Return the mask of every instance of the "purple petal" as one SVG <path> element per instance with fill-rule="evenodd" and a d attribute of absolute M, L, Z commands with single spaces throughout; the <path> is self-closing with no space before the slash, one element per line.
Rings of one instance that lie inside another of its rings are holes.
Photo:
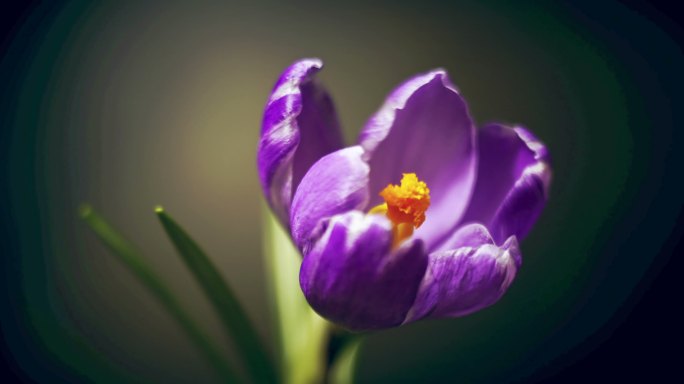
<path fill-rule="evenodd" d="M 323 67 L 319 59 L 305 59 L 294 63 L 281 75 L 272 92 L 265 108 L 257 158 L 260 181 L 267 200 L 283 223 L 287 224 L 292 196 L 302 178 L 311 165 L 323 156 L 342 147 L 343 141 L 339 125 L 332 101 L 325 89 L 315 81 L 314 75 Z"/>
<path fill-rule="evenodd" d="M 550 155 L 545 145 L 534 136 L 531 132 L 526 129 L 519 126 L 512 129 L 516 132 L 520 139 L 524 141 L 526 145 L 534 154 L 535 160 L 544 162 L 549 163 L 551 162 Z"/>
<path fill-rule="evenodd" d="M 461 227 L 435 250 L 435 252 L 454 250 L 458 248 L 470 246 L 477 246 L 485 244 L 495 244 L 494 240 L 486 227 L 480 224 L 472 223 Z"/>
<path fill-rule="evenodd" d="M 547 163 L 538 163 L 537 166 L 531 166 L 527 168 L 513 186 L 494 216 L 490 224 L 490 229 L 495 239 L 499 241 L 509 236 L 515 236 L 521 239 L 527 235 L 539 216 L 546 202 L 548 194 L 548 187 L 550 180 L 550 169 Z"/>
<path fill-rule="evenodd" d="M 512 282 L 521 263 L 521 257 L 516 238 L 512 236 L 500 247 L 495 245 L 484 226 L 474 224 L 461 228 L 451 240 L 453 244 L 461 244 L 457 249 L 434 252 L 429 255 L 428 267 L 413 307 L 406 319 L 407 323 L 424 318 L 455 317 L 467 315 L 493 304 L 503 295 Z"/>
<path fill-rule="evenodd" d="M 392 250 L 391 224 L 383 215 L 365 215 L 357 210 L 331 218 L 324 233 L 304 258 L 300 273 L 300 285 L 305 296 L 312 308 L 322 316 L 340 325 L 353 330 L 381 329 L 400 325 L 411 307 L 427 265 L 427 260 L 422 241 L 413 239 L 402 244 L 399 248 Z"/>
<path fill-rule="evenodd" d="M 366 162 L 362 159 L 363 150 L 359 145 L 339 150 L 323 157 L 311 167 L 299 184 L 292 203 L 290 226 L 293 239 L 296 245 L 305 252 L 309 243 L 319 235 L 319 224 L 322 220 L 347 211 L 366 207 L 368 200 L 368 180 L 369 168 Z"/>
<path fill-rule="evenodd" d="M 522 128 L 511 128 L 493 123 L 481 129 L 478 136 L 479 154 L 478 175 L 474 193 L 467 211 L 463 218 L 462 223 L 476 222 L 483 224 L 489 228 L 496 242 L 499 243 L 513 235 L 521 239 L 528 233 L 541 211 L 547 199 L 551 175 L 547 148 L 529 132 Z"/>
<path fill-rule="evenodd" d="M 380 109 L 369 121 L 359 138 L 359 143 L 366 149 L 371 169 L 370 178 L 371 206 L 380 203 L 379 192 L 390 183 L 395 184 L 401 179 L 402 173 L 413 172 L 422 180 L 426 182 L 431 192 L 431 206 L 426 213 L 427 220 L 416 232 L 416 236 L 425 240 L 428 247 L 453 229 L 465 210 L 475 181 L 476 163 L 474 126 L 467 110 L 466 103 L 449 80 L 445 71 L 437 70 L 411 79 L 394 90 Z"/>

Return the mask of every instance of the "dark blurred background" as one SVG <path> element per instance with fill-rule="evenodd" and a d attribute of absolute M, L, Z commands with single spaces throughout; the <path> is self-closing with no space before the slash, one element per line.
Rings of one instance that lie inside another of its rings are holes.
<path fill-rule="evenodd" d="M 496 306 L 464 318 L 423 322 L 371 335 L 360 360 L 359 382 L 525 382 L 636 379 L 665 380 L 680 364 L 668 348 L 680 348 L 681 296 L 676 274 L 680 269 L 682 227 L 676 224 L 683 205 L 682 97 L 684 59 L 676 9 L 639 2 L 383 2 L 29 2 L 2 11 L 3 30 L 0 61 L 0 141 L 2 160 L 2 333 L 5 370 L 16 379 L 44 382 L 211 382 L 215 377 L 183 333 L 135 279 L 108 253 L 76 215 L 78 204 L 88 200 L 137 244 L 213 338 L 223 340 L 218 320 L 161 230 L 152 209 L 160 203 L 204 246 L 244 303 L 264 339 L 274 348 L 268 314 L 261 250 L 261 196 L 254 163 L 262 109 L 274 81 L 286 66 L 301 57 L 319 57 L 326 63 L 321 78 L 332 93 L 349 143 L 395 85 L 417 73 L 443 66 L 467 100 L 477 123 L 499 121 L 525 124 L 547 144 L 553 157 L 554 177 L 549 204 L 523 247 L 524 265 L 511 289 Z"/>

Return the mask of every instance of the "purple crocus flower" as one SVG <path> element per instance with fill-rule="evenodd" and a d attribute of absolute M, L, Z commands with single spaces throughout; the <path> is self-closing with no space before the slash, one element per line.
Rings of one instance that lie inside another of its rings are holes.
<path fill-rule="evenodd" d="M 392 327 L 421 319 L 462 316 L 496 303 L 511 284 L 522 262 L 518 241 L 526 235 L 539 215 L 547 199 L 551 173 L 547 148 L 524 128 L 493 124 L 476 129 L 463 98 L 443 70 L 439 69 L 413 77 L 396 88 L 362 130 L 356 145 L 345 147 L 331 97 L 314 77 L 323 65 L 318 59 L 303 59 L 287 68 L 275 85 L 265 109 L 258 151 L 259 176 L 267 201 L 304 256 L 299 277 L 303 293 L 314 310 L 327 319 L 353 330 L 368 330 Z"/>

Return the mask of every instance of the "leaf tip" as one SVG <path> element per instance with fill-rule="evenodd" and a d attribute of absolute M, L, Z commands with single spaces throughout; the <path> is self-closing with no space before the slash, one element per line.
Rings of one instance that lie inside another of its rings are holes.
<path fill-rule="evenodd" d="M 165 212 L 164 208 L 160 205 L 156 205 L 154 209 L 155 213 L 159 214 L 163 214 Z"/>
<path fill-rule="evenodd" d="M 86 203 L 82 203 L 79 207 L 78 209 L 79 215 L 81 218 L 85 219 L 90 216 L 93 211 L 92 207 L 90 204 Z"/>

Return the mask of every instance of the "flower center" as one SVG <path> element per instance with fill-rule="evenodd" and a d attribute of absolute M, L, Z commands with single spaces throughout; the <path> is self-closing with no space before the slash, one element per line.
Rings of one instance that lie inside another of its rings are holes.
<path fill-rule="evenodd" d="M 425 213 L 429 207 L 430 203 L 429 189 L 425 182 L 419 180 L 415 173 L 404 173 L 400 185 L 394 185 L 390 184 L 380 192 L 380 195 L 386 202 L 373 207 L 369 212 L 371 214 L 385 214 L 393 224 L 393 243 L 395 246 L 413 234 L 414 229 L 420 227 L 425 220 Z"/>

